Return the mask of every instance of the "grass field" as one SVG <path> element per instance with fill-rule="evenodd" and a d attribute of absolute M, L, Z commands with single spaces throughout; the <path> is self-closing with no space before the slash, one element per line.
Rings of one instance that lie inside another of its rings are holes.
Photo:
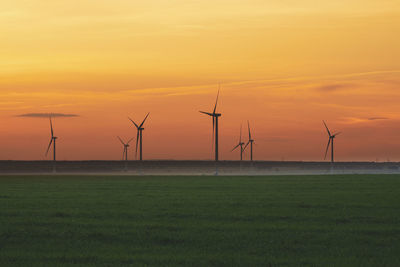
<path fill-rule="evenodd" d="M 333 176 L 214 177 L 156 177 L 96 176 L 0 176 L 0 266 L 110 266 L 133 265 L 168 266 L 183 265 L 206 266 L 287 266 L 299 265 L 314 266 L 400 266 L 400 175 L 370 175 L 362 176 Z"/>

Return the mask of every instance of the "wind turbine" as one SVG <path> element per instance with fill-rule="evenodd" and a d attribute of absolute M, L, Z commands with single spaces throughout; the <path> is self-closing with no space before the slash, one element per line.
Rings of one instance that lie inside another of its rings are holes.
<path fill-rule="evenodd" d="M 250 143 L 250 160 L 253 161 L 253 149 L 254 139 L 252 139 L 251 134 L 249 122 L 248 120 L 248 127 L 249 139 L 246 145 L 243 150 L 246 150 L 247 147 Z"/>
<path fill-rule="evenodd" d="M 334 160 L 334 138 L 342 132 L 338 132 L 333 134 L 332 135 L 328 128 L 324 120 L 323 122 L 324 124 L 326 129 L 329 136 L 329 140 L 327 145 L 324 159 L 326 159 L 326 158 L 330 144 L 331 146 L 331 161 L 333 164 Z"/>
<path fill-rule="evenodd" d="M 215 139 L 215 161 L 217 161 L 219 160 L 218 141 L 218 118 L 223 114 L 219 113 L 216 113 L 217 106 L 219 95 L 220 88 L 219 87 L 216 100 L 214 108 L 212 113 L 201 111 L 199 112 L 208 115 L 212 117 L 213 125 L 213 136 L 212 134 L 213 142 Z"/>
<path fill-rule="evenodd" d="M 117 136 L 120 141 L 123 145 L 124 147 L 122 159 L 126 161 L 128 160 L 128 151 L 129 143 L 134 139 L 132 138 L 126 143 L 124 143 L 122 139 L 118 136 Z"/>
<path fill-rule="evenodd" d="M 137 158 L 138 145 L 139 143 L 139 149 L 140 161 L 144 160 L 143 159 L 142 140 L 142 133 L 144 129 L 143 127 L 144 123 L 149 115 L 150 113 L 149 111 L 145 117 L 141 124 L 139 125 L 135 123 L 132 119 L 128 117 L 131 122 L 136 126 L 137 130 L 136 147 L 136 156 Z"/>
<path fill-rule="evenodd" d="M 51 135 L 51 139 L 49 144 L 45 155 L 47 156 L 52 144 L 53 144 L 53 161 L 56 161 L 56 142 L 57 138 L 58 137 L 54 136 L 54 133 L 52 124 L 51 115 L 49 119 L 50 119 Z"/>
<path fill-rule="evenodd" d="M 244 150 L 243 145 L 246 144 L 242 142 L 242 125 L 240 128 L 240 136 L 239 143 L 233 148 L 231 152 L 240 147 L 240 159 L 242 162 L 243 158 L 243 154 Z"/>

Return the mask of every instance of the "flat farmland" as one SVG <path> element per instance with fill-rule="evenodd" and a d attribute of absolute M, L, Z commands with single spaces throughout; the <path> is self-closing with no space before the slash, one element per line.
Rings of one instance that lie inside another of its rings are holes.
<path fill-rule="evenodd" d="M 173 266 L 180 265 L 203 266 L 400 266 L 400 175 L 252 176 L 123 176 L 53 175 L 33 176 L 35 175 L 0 176 L 0 266 Z"/>

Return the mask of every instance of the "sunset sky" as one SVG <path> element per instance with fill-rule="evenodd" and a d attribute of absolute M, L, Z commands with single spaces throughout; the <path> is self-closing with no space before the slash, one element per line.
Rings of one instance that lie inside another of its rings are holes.
<path fill-rule="evenodd" d="M 151 0 L 147 1 L 125 0 L 84 0 L 78 1 L 15 0 L 1 2 L 0 14 L 0 160 L 42 160 L 50 137 L 48 118 L 19 115 L 31 113 L 50 113 L 75 114 L 79 116 L 54 118 L 55 133 L 59 137 L 57 145 L 59 160 L 121 159 L 123 148 L 116 136 L 127 139 L 137 135 L 127 117 L 140 121 L 151 111 L 144 132 L 144 159 L 213 159 L 211 143 L 212 118 L 200 114 L 199 110 L 212 111 L 219 82 L 221 86 L 219 112 L 223 113 L 220 122 L 220 159 L 239 159 L 239 152 L 229 152 L 238 141 L 240 127 L 243 123 L 243 136 L 247 136 L 247 119 L 251 124 L 256 144 L 254 158 L 258 160 L 322 160 L 328 139 L 322 120 L 334 131 L 343 132 L 335 141 L 337 161 L 359 160 L 400 161 L 400 6 L 398 0 L 269 0 L 201 0 Z M 134 145 L 133 141 L 129 157 L 133 157 Z"/>

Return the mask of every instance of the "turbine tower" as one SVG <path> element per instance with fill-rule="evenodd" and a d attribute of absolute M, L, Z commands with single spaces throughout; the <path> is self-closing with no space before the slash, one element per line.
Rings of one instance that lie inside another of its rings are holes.
<path fill-rule="evenodd" d="M 144 129 L 143 126 L 146 120 L 150 113 L 149 111 L 145 117 L 141 124 L 139 125 L 135 123 L 132 119 L 128 117 L 130 121 L 134 124 L 137 129 L 136 147 L 136 157 L 137 159 L 138 143 L 139 145 L 139 157 L 140 161 L 144 160 L 143 159 L 143 152 L 142 147 L 143 149 L 142 142 L 142 133 Z"/>
<path fill-rule="evenodd" d="M 243 145 L 246 144 L 242 142 L 242 125 L 240 128 L 240 136 L 239 143 L 233 148 L 231 152 L 240 147 L 240 159 L 242 162 L 243 158 L 243 154 L 244 150 Z"/>
<path fill-rule="evenodd" d="M 50 142 L 49 144 L 45 155 L 47 156 L 52 144 L 53 144 L 53 161 L 56 161 L 56 142 L 57 138 L 58 137 L 54 136 L 54 133 L 52 124 L 51 116 L 49 117 L 50 121 L 51 133 L 51 137 Z"/>
<path fill-rule="evenodd" d="M 118 136 L 117 136 L 121 143 L 122 143 L 124 147 L 122 159 L 123 160 L 127 161 L 128 159 L 128 151 L 129 143 L 134 139 L 132 138 L 126 143 L 124 143 L 122 139 Z"/>
<path fill-rule="evenodd" d="M 245 147 L 244 148 L 245 151 L 248 146 L 250 143 L 250 160 L 253 161 L 253 144 L 255 144 L 254 141 L 256 140 L 252 139 L 251 134 L 250 126 L 249 124 L 249 120 L 248 123 L 248 127 L 249 139 Z"/>
<path fill-rule="evenodd" d="M 329 149 L 329 146 L 331 146 L 331 162 L 334 163 L 334 138 L 342 132 L 339 132 L 332 134 L 331 133 L 324 120 L 323 122 L 324 124 L 326 129 L 329 136 L 329 140 L 327 145 L 324 159 L 326 159 L 327 154 Z"/>
<path fill-rule="evenodd" d="M 215 161 L 218 161 L 219 159 L 219 153 L 218 146 L 219 142 L 218 137 L 218 118 L 223 114 L 219 113 L 216 113 L 217 106 L 219 95 L 220 88 L 219 87 L 216 100 L 214 108 L 212 113 L 201 111 L 199 112 L 208 115 L 212 117 L 213 127 L 213 133 L 212 138 L 214 142 L 215 139 Z"/>

